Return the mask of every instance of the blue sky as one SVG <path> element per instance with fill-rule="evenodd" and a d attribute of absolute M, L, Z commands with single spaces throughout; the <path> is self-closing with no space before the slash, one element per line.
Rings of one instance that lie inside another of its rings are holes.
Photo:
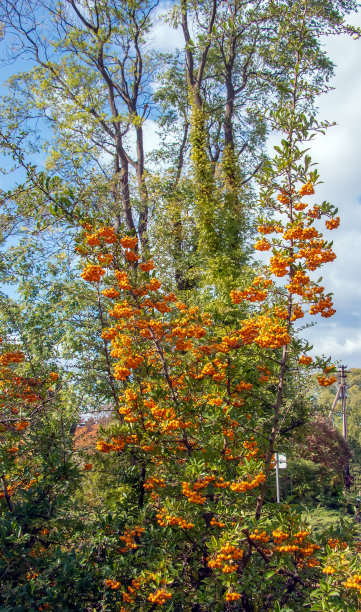
<path fill-rule="evenodd" d="M 312 146 L 311 152 L 314 162 L 317 162 L 323 184 L 318 187 L 316 193 L 316 201 L 328 200 L 339 208 L 341 219 L 341 227 L 332 233 L 337 259 L 323 268 L 324 283 L 327 290 L 334 292 L 334 300 L 337 311 L 336 315 L 330 319 L 318 319 L 318 324 L 310 329 L 304 331 L 303 335 L 315 346 L 315 353 L 328 355 L 350 367 L 361 367 L 361 148 L 361 41 L 343 35 L 326 39 L 325 44 L 328 54 L 336 65 L 336 73 L 332 83 L 334 90 L 319 99 L 319 118 L 337 122 L 337 126 L 329 129 L 325 136 L 319 135 Z M 165 23 L 160 23 L 154 29 L 151 36 L 151 43 L 154 47 L 164 50 L 182 46 L 183 40 L 180 32 L 172 30 Z M 154 125 L 150 120 L 146 128 L 146 149 L 151 151 L 157 139 Z M 19 62 L 2 70 L 1 80 L 4 80 L 14 72 L 24 70 L 28 65 Z M 361 13 L 350 17 L 351 24 L 361 26 Z M 0 177 L 0 186 L 6 189 L 6 177 Z"/>

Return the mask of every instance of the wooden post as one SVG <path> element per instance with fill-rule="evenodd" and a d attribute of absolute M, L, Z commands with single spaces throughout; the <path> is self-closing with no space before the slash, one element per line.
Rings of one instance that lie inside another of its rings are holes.
<path fill-rule="evenodd" d="M 338 399 L 339 401 L 341 391 L 341 387 L 339 384 L 335 398 L 328 416 L 330 420 L 331 418 L 332 420 L 333 413 L 335 409 Z"/>

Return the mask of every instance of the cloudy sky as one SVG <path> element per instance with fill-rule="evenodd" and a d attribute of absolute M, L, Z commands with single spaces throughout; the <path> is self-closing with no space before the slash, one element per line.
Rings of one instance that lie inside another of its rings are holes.
<path fill-rule="evenodd" d="M 303 335 L 313 343 L 317 354 L 331 355 L 334 359 L 350 367 L 361 367 L 361 167 L 361 40 L 355 40 L 347 36 L 329 37 L 324 43 L 329 55 L 337 67 L 332 84 L 335 89 L 319 100 L 319 118 L 336 121 L 337 125 L 329 129 L 325 136 L 320 135 L 312 146 L 313 161 L 317 162 L 323 184 L 317 188 L 316 195 L 318 201 L 327 200 L 339 207 L 342 224 L 340 228 L 332 233 L 334 240 L 334 249 L 337 255 L 336 261 L 325 266 L 323 275 L 326 290 L 334 292 L 334 300 L 337 311 L 336 315 L 330 319 L 321 319 L 316 326 L 304 331 Z M 159 23 L 154 29 L 151 35 L 151 44 L 159 49 L 164 50 L 182 46 L 183 41 L 181 33 L 170 29 L 165 23 Z M 156 138 L 154 126 L 150 121 L 147 130 L 147 150 L 153 149 Z M 16 70 L 25 68 L 10 66 L 2 73 L 2 80 Z M 351 16 L 350 22 L 361 27 L 361 13 Z M 162 3 L 163 9 L 167 3 Z"/>

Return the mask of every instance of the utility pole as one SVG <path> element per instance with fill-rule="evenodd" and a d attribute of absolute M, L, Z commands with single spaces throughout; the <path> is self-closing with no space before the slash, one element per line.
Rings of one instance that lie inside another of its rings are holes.
<path fill-rule="evenodd" d="M 343 437 L 347 443 L 347 412 L 346 407 L 347 391 L 348 387 L 346 385 L 347 370 L 345 366 L 342 365 L 339 372 L 340 379 L 339 380 L 339 384 L 335 398 L 329 414 L 329 418 L 331 419 L 336 406 L 338 400 L 341 399 L 342 408 L 341 406 L 342 421 Z M 346 490 L 350 489 L 353 480 L 349 470 L 349 462 L 347 456 L 343 470 L 344 482 Z"/>

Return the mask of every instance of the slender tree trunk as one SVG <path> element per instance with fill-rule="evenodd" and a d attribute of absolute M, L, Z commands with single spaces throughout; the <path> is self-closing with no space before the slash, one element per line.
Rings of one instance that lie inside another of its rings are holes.
<path fill-rule="evenodd" d="M 148 243 L 147 229 L 148 223 L 148 193 L 144 175 L 144 153 L 143 130 L 142 125 L 136 129 L 137 143 L 137 155 L 136 174 L 140 199 L 141 203 L 141 208 L 139 216 L 139 226 L 138 226 L 140 242 L 143 250 L 147 251 Z"/>
<path fill-rule="evenodd" d="M 119 169 L 119 179 L 122 209 L 126 225 L 127 231 L 136 233 L 136 230 L 133 218 L 132 209 L 130 200 L 129 179 L 129 163 L 125 152 L 122 145 L 122 137 L 118 133 L 116 141 L 116 149 L 119 162 L 116 164 Z"/>

